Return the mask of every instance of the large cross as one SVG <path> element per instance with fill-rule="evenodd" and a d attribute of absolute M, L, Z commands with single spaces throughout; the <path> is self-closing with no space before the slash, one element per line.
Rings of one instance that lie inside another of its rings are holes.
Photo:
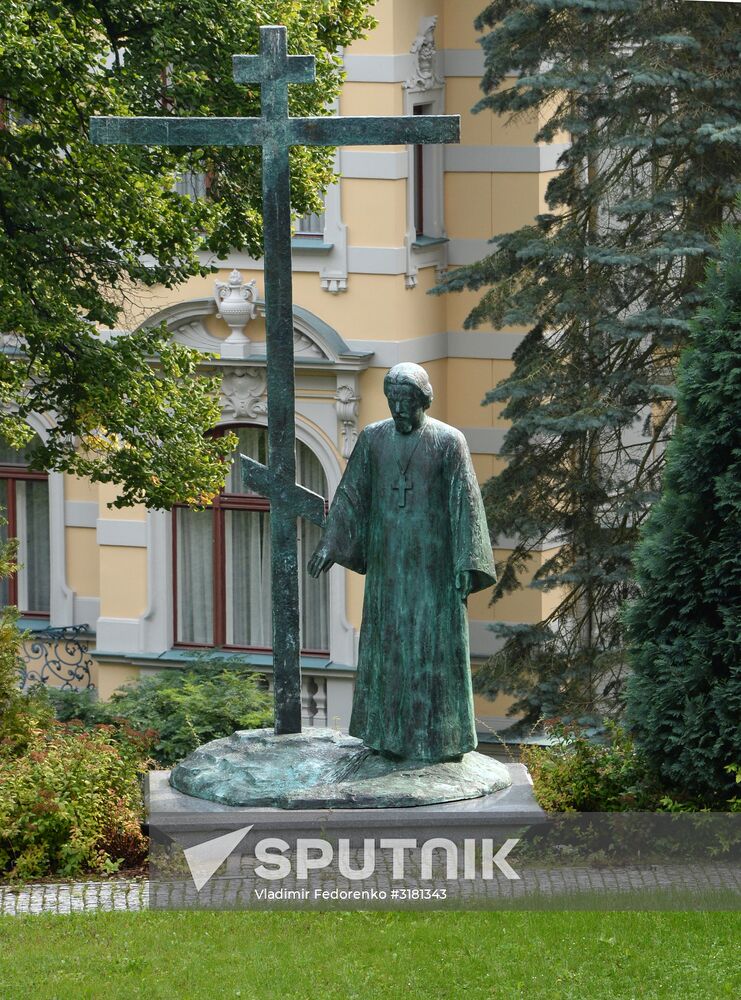
<path fill-rule="evenodd" d="M 260 28 L 260 55 L 234 55 L 233 74 L 236 82 L 261 84 L 261 114 L 260 118 L 170 117 L 95 117 L 90 120 L 91 142 L 103 144 L 183 146 L 187 147 L 260 145 L 262 149 L 265 311 L 266 315 L 268 414 L 268 467 L 242 455 L 243 483 L 270 498 L 275 720 L 275 734 L 301 732 L 300 634 L 296 519 L 299 515 L 321 525 L 324 518 L 324 499 L 295 483 L 295 420 L 289 147 L 293 145 L 341 146 L 439 143 L 459 141 L 460 116 L 340 117 L 291 118 L 288 114 L 288 84 L 306 84 L 315 81 L 315 57 L 287 55 L 285 26 L 269 26 Z"/>

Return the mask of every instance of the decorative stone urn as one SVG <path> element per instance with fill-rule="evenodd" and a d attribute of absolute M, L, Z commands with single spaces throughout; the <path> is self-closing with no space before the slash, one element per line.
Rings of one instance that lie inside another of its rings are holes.
<path fill-rule="evenodd" d="M 226 358 L 245 358 L 250 355 L 251 343 L 244 331 L 247 324 L 256 314 L 257 285 L 255 280 L 245 283 L 242 274 L 235 268 L 231 273 L 227 282 L 215 281 L 215 300 L 217 308 L 217 316 L 225 321 L 230 329 L 230 334 L 222 346 L 221 355 Z"/>

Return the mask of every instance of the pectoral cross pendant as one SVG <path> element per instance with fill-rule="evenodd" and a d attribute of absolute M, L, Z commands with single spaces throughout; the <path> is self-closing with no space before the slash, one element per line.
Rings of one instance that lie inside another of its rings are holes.
<path fill-rule="evenodd" d="M 401 509 L 406 506 L 406 492 L 413 489 L 411 481 L 407 480 L 406 472 L 400 472 L 399 482 L 391 488 L 397 492 L 398 505 Z"/>
<path fill-rule="evenodd" d="M 414 455 L 426 429 L 424 422 L 417 434 L 407 436 L 407 440 L 399 442 L 400 435 L 396 435 L 394 446 L 396 463 L 399 471 L 399 480 L 391 489 L 397 493 L 398 508 L 406 508 L 406 494 L 413 489 L 411 475 L 407 476 L 407 471 Z M 411 449 L 403 464 L 399 457 L 399 449 L 404 453 L 410 446 L 409 437 L 411 437 Z"/>

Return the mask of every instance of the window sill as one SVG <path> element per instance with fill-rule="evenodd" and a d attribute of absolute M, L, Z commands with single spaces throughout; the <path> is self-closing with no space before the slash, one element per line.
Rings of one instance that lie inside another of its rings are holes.
<path fill-rule="evenodd" d="M 413 249 L 427 249 L 436 246 L 444 245 L 449 242 L 449 238 L 445 237 L 441 237 L 427 236 L 423 234 L 419 234 L 411 244 Z"/>
<path fill-rule="evenodd" d="M 52 629 L 49 618 L 37 617 L 30 615 L 24 615 L 19 618 L 17 623 L 18 627 L 21 631 L 37 631 Z"/>
<path fill-rule="evenodd" d="M 332 251 L 334 247 L 334 243 L 327 243 L 320 239 L 316 239 L 309 237 L 295 236 L 291 241 L 291 246 L 293 250 L 300 250 L 304 252 L 327 254 Z"/>
<path fill-rule="evenodd" d="M 176 669 L 186 665 L 198 657 L 206 655 L 210 658 L 235 660 L 246 666 L 253 666 L 257 670 L 266 669 L 271 672 L 273 664 L 272 653 L 241 651 L 223 649 L 174 647 L 158 655 L 142 653 L 125 653 L 105 650 L 89 649 L 90 654 L 102 663 L 111 662 L 118 664 L 124 663 L 141 667 L 167 669 Z M 306 672 L 355 673 L 354 667 L 331 660 L 328 656 L 316 655 L 301 655 L 300 662 L 301 669 Z"/>

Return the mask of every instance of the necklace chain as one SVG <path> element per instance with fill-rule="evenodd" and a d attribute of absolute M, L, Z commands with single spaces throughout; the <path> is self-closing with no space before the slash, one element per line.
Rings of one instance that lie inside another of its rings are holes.
<path fill-rule="evenodd" d="M 398 448 L 395 435 L 395 444 L 394 451 L 395 459 L 401 475 L 405 476 L 410 463 L 424 432 L 426 425 L 426 421 L 421 426 L 420 431 L 405 463 L 403 466 L 399 458 Z"/>

